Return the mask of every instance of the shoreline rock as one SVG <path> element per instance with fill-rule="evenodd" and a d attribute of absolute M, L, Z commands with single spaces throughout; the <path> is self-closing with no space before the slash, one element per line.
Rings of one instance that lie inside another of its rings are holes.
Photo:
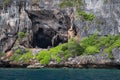
<path fill-rule="evenodd" d="M 25 68 L 30 64 L 24 63 L 15 63 L 10 61 L 6 61 L 0 60 L 0 68 Z"/>
<path fill-rule="evenodd" d="M 6 60 L 8 61 L 0 60 L 0 67 L 5 68 L 28 68 L 32 69 L 47 68 L 108 68 L 112 69 L 113 68 L 120 69 L 120 62 L 116 60 L 118 59 L 117 58 L 113 59 L 110 59 L 106 57 L 105 59 L 103 55 L 101 59 L 101 55 L 100 57 L 99 54 L 95 54 L 97 55 L 89 55 L 77 56 L 73 58 L 74 57 L 71 57 L 66 60 L 64 60 L 59 63 L 58 63 L 55 61 L 50 61 L 50 63 L 46 65 L 41 65 L 39 62 L 35 61 L 36 62 L 32 61 L 28 63 L 24 63 L 22 62 L 16 63 L 12 61 Z"/>
<path fill-rule="evenodd" d="M 48 68 L 80 68 L 80 69 L 84 68 L 88 68 L 103 69 L 103 68 L 110 69 L 120 69 L 120 64 L 118 63 L 113 62 L 101 63 L 94 63 L 80 64 L 77 63 L 76 65 L 76 63 L 74 64 L 71 63 L 66 61 L 65 63 L 50 64 L 46 65 L 42 65 L 39 63 L 31 64 L 27 64 L 23 63 L 25 64 L 19 63 L 6 62 L 2 62 L 2 65 L 0 60 L 0 68 L 24 68 L 33 69 Z"/>
<path fill-rule="evenodd" d="M 80 65 L 76 64 L 62 64 L 48 65 L 43 66 L 41 65 L 30 65 L 26 67 L 32 69 L 46 68 L 80 68 L 80 69 L 85 68 L 89 68 L 102 69 L 104 68 L 109 69 L 120 69 L 120 64 L 110 63 L 106 63 L 104 64 L 78 64 Z"/>

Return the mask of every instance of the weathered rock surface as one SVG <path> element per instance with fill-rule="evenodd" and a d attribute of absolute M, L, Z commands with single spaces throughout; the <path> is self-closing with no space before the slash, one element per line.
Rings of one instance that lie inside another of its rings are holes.
<path fill-rule="evenodd" d="M 42 10 L 38 11 L 25 11 L 29 14 L 28 15 L 32 22 L 32 29 L 33 35 L 31 41 L 31 43 L 32 41 L 31 46 L 36 47 L 43 48 L 47 48 L 49 45 L 49 47 L 51 46 L 55 46 L 59 44 L 60 43 L 62 43 L 67 42 L 68 38 L 67 40 L 67 31 L 69 27 L 70 23 L 70 19 L 69 16 L 68 16 L 62 12 L 58 12 L 57 14 L 54 14 L 54 11 L 48 10 Z"/>
<path fill-rule="evenodd" d="M 72 57 L 68 58 L 68 60 L 64 60 L 59 63 L 55 61 L 49 61 L 51 62 L 47 65 L 43 65 L 41 64 L 37 61 L 35 61 L 35 60 L 30 63 L 15 63 L 11 61 L 5 61 L 1 60 L 0 63 L 0 67 L 4 67 L 17 68 L 19 67 L 24 68 L 36 68 L 34 69 L 39 68 L 66 68 L 64 67 L 69 68 L 116 68 L 120 69 L 120 56 L 116 56 L 119 55 L 120 50 L 117 48 L 116 48 L 112 50 L 115 52 L 112 53 L 114 57 L 114 59 L 110 59 L 107 53 L 104 54 L 104 55 L 100 53 L 96 53 L 95 55 L 87 55 Z"/>
<path fill-rule="evenodd" d="M 120 69 L 120 64 L 115 62 L 113 61 L 115 60 L 110 60 L 102 59 L 99 61 L 97 61 L 97 57 L 95 56 L 89 55 L 91 56 L 78 56 L 74 58 L 70 58 L 66 61 L 58 63 L 54 62 L 51 61 L 48 65 L 44 65 L 38 64 L 38 63 L 27 66 L 27 68 L 111 68 L 109 69 L 113 68 Z"/>
<path fill-rule="evenodd" d="M 29 69 L 33 68 L 37 68 L 35 69 L 40 68 L 44 68 L 44 66 L 43 66 L 39 63 L 35 63 L 35 64 L 27 66 L 27 68 L 31 68 Z"/>
<path fill-rule="evenodd" d="M 34 48 L 36 47 L 41 48 L 46 48 L 58 45 L 60 43 L 62 43 L 67 42 L 68 38 L 67 35 L 67 31 L 69 27 L 70 23 L 70 19 L 68 15 L 63 12 L 59 11 L 59 12 L 55 14 L 53 10 L 41 10 L 37 11 L 31 10 L 27 10 L 25 11 L 23 7 L 20 12 L 17 10 L 17 12 L 13 14 L 9 13 L 8 12 L 8 17 L 5 20 L 6 23 L 8 20 L 8 24 L 3 24 L 0 29 L 1 30 L 0 35 L 0 41 L 1 51 L 6 52 L 11 49 L 15 46 L 21 45 L 25 47 L 29 47 Z M 19 33 L 20 32 L 24 32 L 22 33 L 27 34 L 23 39 L 18 41 Z M 7 15 L 6 13 L 2 13 L 6 16 Z M 12 15 L 12 16 L 10 19 L 9 17 Z M 19 19 L 16 19 L 16 15 L 17 17 Z M 16 9 L 19 9 L 18 8 L 14 8 Z M 3 17 L 5 16 L 0 16 Z"/>

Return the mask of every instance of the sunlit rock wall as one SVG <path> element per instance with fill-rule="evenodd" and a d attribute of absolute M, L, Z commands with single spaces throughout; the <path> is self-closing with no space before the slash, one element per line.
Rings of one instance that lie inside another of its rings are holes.
<path fill-rule="evenodd" d="M 120 14 L 119 16 L 120 12 L 120 1 L 118 0 L 83 0 L 84 4 L 84 10 L 89 13 L 93 13 L 96 17 L 95 18 L 92 22 L 83 22 L 77 21 L 77 25 L 80 27 L 81 31 L 81 35 L 82 37 L 84 36 L 88 36 L 89 34 L 98 33 L 100 35 L 104 35 L 113 34 L 111 35 L 119 34 L 120 32 Z"/>

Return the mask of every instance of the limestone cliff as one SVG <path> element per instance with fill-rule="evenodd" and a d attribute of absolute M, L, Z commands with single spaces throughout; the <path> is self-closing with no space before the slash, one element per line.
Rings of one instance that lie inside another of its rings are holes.
<path fill-rule="evenodd" d="M 21 45 L 25 47 L 32 48 L 38 47 L 41 48 L 47 48 L 53 46 L 55 46 L 61 43 L 67 42 L 68 38 L 68 30 L 71 24 L 70 23 L 70 16 L 68 15 L 69 11 L 65 10 L 61 10 L 58 5 L 60 2 L 60 0 L 40 0 L 39 2 L 35 3 L 33 3 L 33 0 L 12 0 L 9 4 L 9 5 L 4 8 L 1 8 L 0 11 L 0 51 L 5 52 L 9 51 L 10 50 L 19 45 Z M 100 35 L 106 35 L 110 34 L 114 35 L 119 34 L 120 30 L 120 1 L 118 0 L 83 0 L 83 5 L 82 9 L 86 11 L 85 12 L 89 13 L 93 13 L 95 15 L 95 19 L 92 21 L 84 21 L 76 19 L 74 22 L 74 27 L 75 35 L 78 35 L 76 34 L 78 31 L 81 38 L 88 36 L 92 34 L 97 33 Z M 100 55 L 95 55 L 98 56 Z"/>
<path fill-rule="evenodd" d="M 34 2 L 34 0 L 10 0 L 9 4 L 5 6 L 0 6 L 0 52 L 4 52 L 13 53 L 10 51 L 11 52 L 7 52 L 12 49 L 13 50 L 18 46 L 23 46 L 27 48 L 40 48 L 44 49 L 56 46 L 61 43 L 64 43 L 68 41 L 68 30 L 70 29 L 71 21 L 69 13 L 69 9 L 63 10 L 65 9 L 60 9 L 59 6 L 60 0 L 41 0 L 37 2 Z M 118 0 L 83 0 L 83 4 L 82 8 L 85 12 L 89 13 L 93 13 L 96 17 L 91 21 L 83 21 L 76 18 L 73 25 L 74 35 L 79 35 L 80 40 L 82 38 L 90 35 L 96 33 L 101 36 L 102 35 L 106 36 L 107 34 L 115 35 L 120 33 L 120 1 Z M 114 60 L 112 60 L 108 58 L 108 54 L 104 54 L 102 57 L 101 52 L 97 54 L 90 56 L 78 56 L 73 58 L 69 58 L 67 63 L 66 61 L 64 64 L 63 62 L 64 66 L 68 66 L 70 67 L 75 66 L 79 67 L 81 63 L 85 63 L 87 64 L 92 63 L 99 64 L 100 61 L 103 65 L 106 63 L 110 63 L 108 66 L 112 63 L 116 64 L 115 65 L 120 63 L 120 49 L 116 48 L 112 50 L 113 57 L 114 55 Z"/>

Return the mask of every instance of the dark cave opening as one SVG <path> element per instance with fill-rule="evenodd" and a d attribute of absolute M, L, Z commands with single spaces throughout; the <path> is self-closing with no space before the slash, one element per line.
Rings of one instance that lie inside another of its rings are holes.
<path fill-rule="evenodd" d="M 27 12 L 30 19 L 31 19 L 32 25 L 32 33 L 31 33 L 32 35 L 30 37 L 30 42 L 29 40 L 30 45 L 29 46 L 33 48 L 41 48 L 45 49 L 49 47 L 54 47 L 62 43 L 66 43 L 68 40 L 68 36 L 66 35 L 68 35 L 67 31 L 70 25 L 70 17 L 65 14 L 63 14 L 65 13 L 60 11 L 60 14 L 55 14 L 53 10 L 52 11 L 50 10 L 41 10 L 39 11 L 25 11 Z"/>
<path fill-rule="evenodd" d="M 32 38 L 32 42 L 31 45 L 33 48 L 42 48 L 45 49 L 50 47 L 54 47 L 60 44 L 60 43 L 64 43 L 68 41 L 68 37 L 64 37 L 59 35 L 57 37 L 55 31 L 52 30 L 50 29 L 47 30 L 47 29 L 39 28 L 38 30 L 33 33 L 33 38 Z M 53 42 L 53 38 L 54 38 L 54 42 Z M 56 37 L 55 36 L 56 36 Z M 54 37 L 55 37 L 55 38 Z"/>
<path fill-rule="evenodd" d="M 45 34 L 43 28 L 39 28 L 37 32 L 33 34 L 33 36 L 32 47 L 34 48 L 38 47 L 36 48 L 47 48 L 51 46 L 52 46 L 51 40 L 52 38 L 48 35 Z"/>

